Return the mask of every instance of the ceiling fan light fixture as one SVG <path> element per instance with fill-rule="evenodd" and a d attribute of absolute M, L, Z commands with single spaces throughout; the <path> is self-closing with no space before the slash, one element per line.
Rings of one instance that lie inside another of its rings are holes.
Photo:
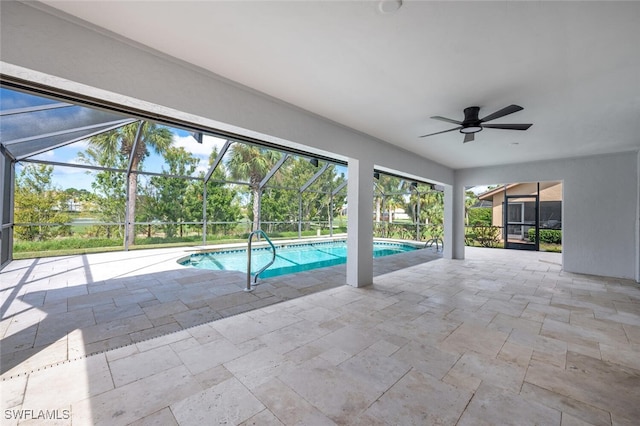
<path fill-rule="evenodd" d="M 483 128 L 480 126 L 469 126 L 465 127 L 462 127 L 459 131 L 464 134 L 475 133 L 480 132 Z"/>
<path fill-rule="evenodd" d="M 385 14 L 389 14 L 393 13 L 397 11 L 401 8 L 403 3 L 402 0 L 381 0 L 378 5 L 378 8 L 381 13 Z"/>

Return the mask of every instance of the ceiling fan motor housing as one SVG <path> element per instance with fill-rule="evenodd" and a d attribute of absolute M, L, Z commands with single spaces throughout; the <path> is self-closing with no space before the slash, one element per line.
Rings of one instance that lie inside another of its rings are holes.
<path fill-rule="evenodd" d="M 480 108 L 481 107 L 475 106 L 464 108 L 464 113 L 465 117 L 460 130 L 461 133 L 474 133 L 478 132 L 482 130 L 481 122 L 478 116 Z"/>

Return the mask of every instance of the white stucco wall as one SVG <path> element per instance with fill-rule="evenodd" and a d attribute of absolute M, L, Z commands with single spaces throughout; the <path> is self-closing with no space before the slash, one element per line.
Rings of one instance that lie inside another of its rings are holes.
<path fill-rule="evenodd" d="M 460 170 L 456 171 L 456 184 L 461 186 L 534 181 L 559 180 L 563 181 L 563 267 L 565 271 L 633 279 L 637 280 L 638 256 L 638 174 L 639 162 L 637 152 L 610 155 L 509 165 L 496 167 Z"/>

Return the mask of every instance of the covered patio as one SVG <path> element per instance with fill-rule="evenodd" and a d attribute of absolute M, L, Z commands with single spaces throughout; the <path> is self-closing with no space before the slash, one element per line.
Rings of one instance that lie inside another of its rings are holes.
<path fill-rule="evenodd" d="M 465 260 L 433 259 L 421 251 L 392 256 L 386 266 L 376 261 L 374 285 L 360 289 L 344 285 L 344 267 L 332 267 L 319 274 L 297 273 L 287 280 L 269 279 L 261 287 L 265 293 L 218 295 L 219 311 L 230 316 L 194 326 L 203 309 L 211 311 L 215 306 L 185 299 L 194 294 L 185 289 L 178 300 L 160 303 L 179 284 L 195 289 L 203 286 L 203 272 L 177 274 L 172 264 L 176 251 L 130 252 L 126 261 L 117 253 L 14 262 L 3 274 L 3 285 L 15 289 L 10 319 L 2 322 L 4 331 L 28 338 L 30 318 L 37 329 L 35 340 L 44 346 L 38 353 L 21 352 L 22 359 L 3 355 L 2 407 L 16 414 L 8 424 L 18 424 L 17 415 L 37 415 L 37 410 L 56 410 L 59 424 L 100 424 L 201 424 L 207 422 L 231 424 L 458 424 L 633 425 L 639 416 L 637 401 L 640 395 L 640 289 L 631 281 L 565 273 L 560 270 L 560 254 L 469 248 Z M 228 291 L 233 279 L 206 282 L 210 294 Z M 53 318 L 64 335 L 65 324 L 75 324 L 65 338 L 46 326 Z M 323 290 L 270 305 L 274 297 L 289 298 L 296 285 L 298 293 Z M 112 315 L 113 320 L 95 325 L 104 315 Z M 113 262 L 118 260 L 119 272 L 113 272 Z M 232 297 L 252 298 L 232 303 Z"/>
<path fill-rule="evenodd" d="M 251 294 L 239 293 L 244 277 L 178 270 L 174 249 L 79 256 L 33 261 L 13 260 L 11 255 L 15 170 L 19 157 L 0 145 L 2 308 L 2 412 L 8 425 L 45 418 L 58 424 L 279 424 L 636 425 L 640 414 L 640 108 L 639 3 L 631 2 L 434 2 L 383 0 L 379 2 L 91 2 L 3 1 L 0 16 L 0 86 L 205 133 L 221 134 L 347 165 L 347 266 L 273 279 Z M 465 189 L 472 186 L 553 180 L 562 183 L 562 254 L 469 248 L 464 243 Z M 381 172 L 443 187 L 443 257 L 400 256 L 385 263 L 372 259 L 372 175 Z M 460 121 L 468 108 L 502 119 L 499 131 L 480 120 Z"/>

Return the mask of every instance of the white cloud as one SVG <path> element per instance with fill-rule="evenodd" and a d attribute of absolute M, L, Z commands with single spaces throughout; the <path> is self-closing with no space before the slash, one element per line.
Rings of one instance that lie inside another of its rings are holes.
<path fill-rule="evenodd" d="M 224 144 L 226 140 L 206 135 L 204 136 L 202 144 L 198 143 L 192 136 L 182 136 L 174 135 L 174 146 L 178 147 L 182 147 L 187 151 L 198 157 L 208 158 L 212 151 L 217 148 L 219 150 Z"/>
<path fill-rule="evenodd" d="M 484 185 L 480 186 L 475 186 L 468 189 L 473 192 L 476 195 L 478 195 L 488 191 L 489 187 L 490 186 Z"/>
<path fill-rule="evenodd" d="M 33 157 L 34 158 L 44 160 L 50 160 L 54 159 L 55 155 L 54 151 L 45 151 Z"/>
<path fill-rule="evenodd" d="M 76 157 L 67 161 L 68 164 L 70 164 L 86 166 L 86 164 Z M 69 169 L 76 170 L 80 170 L 83 172 L 87 171 L 89 169 L 84 169 L 84 170 L 73 167 L 64 167 L 65 170 Z M 74 172 L 65 172 L 68 173 L 76 173 Z"/>
<path fill-rule="evenodd" d="M 78 141 L 68 146 L 80 150 L 86 150 L 89 146 L 89 141 L 88 139 L 85 139 Z"/>

